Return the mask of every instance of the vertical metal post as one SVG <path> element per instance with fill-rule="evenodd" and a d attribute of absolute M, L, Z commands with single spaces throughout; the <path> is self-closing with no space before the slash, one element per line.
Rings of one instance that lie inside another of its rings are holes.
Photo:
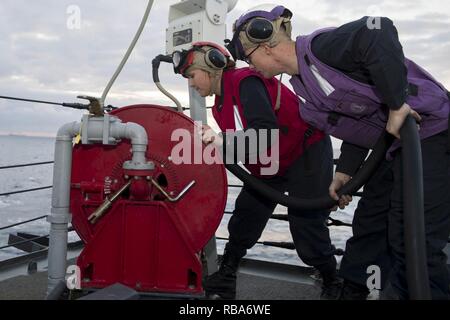
<path fill-rule="evenodd" d="M 207 124 L 207 118 L 206 99 L 200 96 L 196 90 L 190 87 L 189 88 L 189 94 L 190 114 L 191 118 L 195 121 L 200 121 L 204 124 Z M 206 263 L 208 275 L 209 275 L 217 271 L 217 252 L 216 239 L 214 235 L 204 248 L 204 251 L 206 259 Z"/>
<path fill-rule="evenodd" d="M 52 291 L 64 281 L 66 272 L 68 225 L 71 220 L 70 207 L 70 188 L 72 155 L 72 139 L 77 133 L 80 127 L 80 123 L 72 122 L 61 127 L 58 131 L 55 143 L 55 158 L 53 172 L 52 204 L 51 213 L 46 219 L 50 224 L 50 228 L 48 258 L 48 275 L 47 294 L 50 295 Z"/>
<path fill-rule="evenodd" d="M 200 121 L 204 124 L 207 124 L 207 120 L 206 103 L 205 98 L 201 97 L 198 93 L 194 88 L 188 87 L 189 93 L 189 97 L 190 115 L 192 119 L 196 121 Z"/>
<path fill-rule="evenodd" d="M 215 234 L 209 241 L 204 248 L 204 250 L 206 261 L 207 271 L 208 275 L 212 274 L 218 270 L 217 259 L 218 261 L 217 250 L 216 239 Z"/>
<path fill-rule="evenodd" d="M 226 29 L 225 24 L 227 13 L 231 11 L 236 5 L 238 0 L 183 0 L 178 3 L 171 5 L 169 12 L 169 25 L 166 31 L 166 53 L 170 54 L 177 50 L 186 49 L 190 47 L 193 42 L 202 41 L 215 41 L 226 38 Z M 204 124 L 207 124 L 207 115 L 205 99 L 201 97 L 193 88 L 189 88 L 190 106 L 190 116 L 195 121 L 200 121 Z M 216 240 L 214 236 L 204 248 L 205 254 L 207 258 L 207 264 L 208 274 L 214 273 L 217 269 L 217 255 Z"/>

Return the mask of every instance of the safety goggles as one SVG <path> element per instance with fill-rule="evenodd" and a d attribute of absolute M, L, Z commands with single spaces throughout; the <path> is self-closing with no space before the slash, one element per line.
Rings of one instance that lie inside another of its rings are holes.
<path fill-rule="evenodd" d="M 175 73 L 180 74 L 184 76 L 184 73 L 188 66 L 192 64 L 192 60 L 189 64 L 188 57 L 190 51 L 186 50 L 181 50 L 183 51 L 174 51 L 172 55 L 173 66 L 174 68 Z"/>
<path fill-rule="evenodd" d="M 244 31 L 249 41 L 254 44 L 258 44 L 270 41 L 274 37 L 275 28 L 274 21 L 281 17 L 292 18 L 292 12 L 282 6 L 275 6 L 271 11 L 261 10 L 254 10 L 242 15 L 234 24 L 234 34 L 232 40 L 228 40 L 226 47 L 235 60 L 241 60 L 248 61 L 250 54 L 246 57 L 244 48 L 240 39 L 240 33 Z"/>
<path fill-rule="evenodd" d="M 208 42 L 196 42 L 190 50 L 175 51 L 172 55 L 173 64 L 175 72 L 183 75 L 190 66 L 194 64 L 194 59 L 195 57 L 194 52 L 200 52 L 204 54 L 204 61 L 206 65 L 213 70 L 220 70 L 224 69 L 227 65 L 227 60 L 228 54 L 220 48 L 213 44 Z M 206 46 L 211 47 L 205 51 L 202 47 Z"/>
<path fill-rule="evenodd" d="M 267 20 L 272 21 L 276 20 L 278 18 L 288 13 L 285 11 L 288 11 L 292 17 L 292 13 L 287 9 L 283 6 L 277 6 L 272 9 L 272 10 L 268 11 L 264 10 L 253 10 L 242 15 L 235 23 L 235 28 L 237 29 L 244 25 L 246 22 L 253 18 L 259 17 L 264 18 Z"/>

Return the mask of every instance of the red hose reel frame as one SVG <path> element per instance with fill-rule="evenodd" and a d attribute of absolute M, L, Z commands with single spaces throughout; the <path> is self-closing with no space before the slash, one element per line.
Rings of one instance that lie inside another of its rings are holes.
<path fill-rule="evenodd" d="M 134 105 L 118 109 L 110 113 L 125 122 L 134 122 L 146 128 L 148 136 L 147 160 L 154 162 L 156 168 L 149 173 L 137 174 L 130 186 L 94 225 L 86 219 L 112 194 L 122 187 L 127 181 L 126 176 L 132 174 L 121 167 L 124 162 L 132 158 L 130 140 L 123 140 L 113 147 L 99 144 L 74 146 L 71 182 L 71 202 L 72 224 L 86 246 L 76 261 L 81 271 L 82 288 L 102 288 L 118 282 L 140 291 L 149 292 L 167 292 L 197 294 L 202 294 L 202 262 L 200 256 L 202 249 L 214 234 L 222 219 L 227 197 L 227 177 L 223 164 L 175 164 L 170 160 L 171 150 L 181 141 L 170 141 L 175 129 L 185 129 L 194 137 L 197 133 L 193 120 L 166 107 L 151 105 Z M 170 202 L 148 179 L 153 179 L 169 194 L 176 196 L 192 181 L 196 183 L 176 202 Z M 191 138 L 191 150 L 195 149 Z"/>

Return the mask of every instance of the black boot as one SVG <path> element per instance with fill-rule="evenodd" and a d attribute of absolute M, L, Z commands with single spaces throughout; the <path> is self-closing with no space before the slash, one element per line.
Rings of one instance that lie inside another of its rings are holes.
<path fill-rule="evenodd" d="M 345 280 L 341 291 L 340 300 L 367 300 L 367 298 L 370 292 L 366 286 L 362 285 L 346 280 Z"/>
<path fill-rule="evenodd" d="M 341 291 L 343 282 L 342 279 L 337 276 L 337 271 L 334 263 L 329 263 L 323 266 L 320 266 L 319 271 L 320 275 L 322 279 L 322 289 L 320 297 L 321 300 L 338 300 L 340 296 Z"/>
<path fill-rule="evenodd" d="M 315 267 L 319 274 L 322 281 L 322 288 L 320 296 L 320 300 L 338 300 L 339 298 L 342 287 L 342 283 L 343 283 L 342 279 L 338 277 L 336 267 L 336 262 L 333 257 L 329 262 L 319 265 L 315 266 Z"/>
<path fill-rule="evenodd" d="M 320 297 L 321 300 L 338 300 L 340 297 L 341 292 L 343 284 L 343 282 L 340 278 L 336 277 L 332 278 L 324 278 L 322 284 L 322 289 Z"/>
<path fill-rule="evenodd" d="M 391 283 L 391 282 L 388 281 L 383 290 L 382 289 L 379 296 L 379 300 L 403 300 L 398 292 L 394 288 Z M 408 297 L 404 297 L 405 301 L 407 298 Z"/>
<path fill-rule="evenodd" d="M 239 266 L 240 258 L 235 256 L 226 249 L 221 259 L 219 270 L 206 278 L 203 282 L 203 286 L 207 297 L 213 298 L 226 299 L 235 299 L 236 295 L 236 274 Z"/>

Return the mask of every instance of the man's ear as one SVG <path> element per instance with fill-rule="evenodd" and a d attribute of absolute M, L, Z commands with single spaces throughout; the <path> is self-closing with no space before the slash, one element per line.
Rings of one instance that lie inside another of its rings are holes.
<path fill-rule="evenodd" d="M 261 44 L 261 46 L 263 49 L 266 55 L 271 56 L 273 55 L 272 50 L 273 48 L 268 45 L 270 44 L 265 43 L 263 44 Z"/>

